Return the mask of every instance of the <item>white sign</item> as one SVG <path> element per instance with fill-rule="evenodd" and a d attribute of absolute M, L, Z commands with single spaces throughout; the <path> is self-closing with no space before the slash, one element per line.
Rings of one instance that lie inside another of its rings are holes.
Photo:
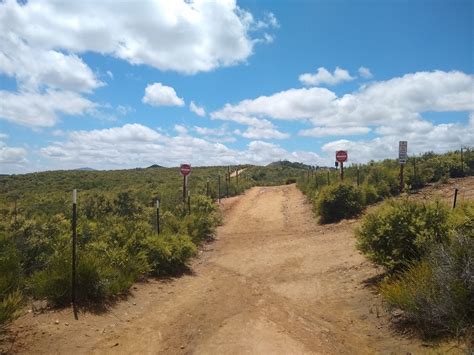
<path fill-rule="evenodd" d="M 408 156 L 407 155 L 407 141 L 399 141 L 399 163 L 401 164 L 405 164 L 407 160 Z"/>

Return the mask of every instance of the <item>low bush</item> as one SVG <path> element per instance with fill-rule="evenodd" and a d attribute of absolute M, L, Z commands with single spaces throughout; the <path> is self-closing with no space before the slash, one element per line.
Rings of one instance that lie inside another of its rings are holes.
<path fill-rule="evenodd" d="M 145 240 L 145 244 L 147 251 L 149 265 L 150 265 L 152 274 L 157 275 L 165 275 L 180 272 L 186 269 L 187 263 L 192 256 L 194 256 L 197 250 L 196 246 L 187 235 L 180 235 L 160 234 L 162 235 L 150 236 Z"/>
<path fill-rule="evenodd" d="M 366 205 L 370 205 L 375 203 L 381 200 L 381 198 L 378 194 L 376 189 L 373 185 L 365 184 L 361 187 L 361 191 L 363 199 L 363 204 Z"/>
<path fill-rule="evenodd" d="M 0 300 L 0 333 L 2 332 L 7 324 L 18 317 L 21 312 L 22 300 L 23 298 L 21 293 L 19 290 L 15 290 L 15 291 L 8 293 L 8 295 Z"/>
<path fill-rule="evenodd" d="M 320 223 L 329 223 L 338 221 L 342 219 L 356 216 L 362 211 L 363 205 L 363 197 L 360 191 L 351 185 L 341 184 L 328 186 L 323 188 L 317 197 L 316 204 L 316 209 L 320 217 Z"/>
<path fill-rule="evenodd" d="M 19 289 L 22 285 L 22 280 L 23 278 L 21 266 L 21 260 L 20 255 L 17 249 L 10 239 L 7 239 L 4 235 L 0 235 L 0 332 L 6 323 L 16 318 L 19 314 L 19 310 L 21 306 L 22 299 L 22 295 Z"/>
<path fill-rule="evenodd" d="M 474 328 L 474 239 L 463 235 L 456 235 L 449 243 L 432 245 L 429 251 L 421 262 L 414 263 L 394 280 L 385 281 L 381 286 L 381 293 L 388 302 L 390 306 L 404 311 L 407 318 L 412 321 L 423 331 L 426 336 L 432 336 L 446 333 L 457 336 L 462 335 L 468 335 Z"/>
<path fill-rule="evenodd" d="M 391 270 L 396 270 L 405 267 L 408 262 L 419 259 L 432 242 L 445 242 L 450 235 L 449 211 L 448 207 L 439 202 L 429 204 L 406 200 L 391 200 L 384 203 L 380 208 L 364 217 L 360 227 L 356 232 L 358 249 L 362 251 L 370 260 Z"/>

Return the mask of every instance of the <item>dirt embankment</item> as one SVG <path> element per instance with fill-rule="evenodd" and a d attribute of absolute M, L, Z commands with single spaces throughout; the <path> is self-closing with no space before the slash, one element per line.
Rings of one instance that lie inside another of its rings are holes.
<path fill-rule="evenodd" d="M 192 265 L 192 273 L 175 279 L 155 280 L 134 286 L 131 297 L 102 314 L 81 313 L 77 322 L 70 309 L 40 314 L 29 313 L 19 319 L 11 328 L 10 336 L 3 344 L 3 349 L 21 353 L 83 353 L 124 352 L 128 353 L 275 354 L 310 354 L 424 353 L 430 349 L 417 340 L 404 337 L 394 331 L 377 295 L 370 286 L 371 281 L 381 272 L 356 251 L 353 230 L 356 220 L 344 221 L 337 224 L 322 226 L 315 223 L 310 206 L 295 185 L 251 188 L 245 195 L 226 199 L 222 205 L 225 217 L 225 224 L 218 229 L 216 240 L 206 246 Z"/>

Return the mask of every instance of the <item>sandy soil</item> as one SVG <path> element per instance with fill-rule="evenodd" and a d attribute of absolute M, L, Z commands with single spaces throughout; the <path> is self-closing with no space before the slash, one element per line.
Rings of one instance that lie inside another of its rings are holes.
<path fill-rule="evenodd" d="M 404 336 L 394 330 L 370 281 L 380 272 L 360 255 L 354 247 L 353 229 L 357 221 L 351 220 L 325 226 L 316 225 L 309 205 L 299 190 L 293 184 L 288 186 L 251 188 L 245 195 L 223 200 L 222 207 L 226 222 L 218 230 L 216 240 L 206 245 L 191 265 L 192 273 L 175 279 L 154 280 L 136 285 L 128 298 L 101 314 L 82 313 L 75 321 L 71 310 L 49 311 L 39 314 L 31 311 L 16 321 L 0 349 L 21 353 L 111 353 L 230 354 L 366 354 L 374 353 L 399 354 L 432 352 L 430 346 Z"/>

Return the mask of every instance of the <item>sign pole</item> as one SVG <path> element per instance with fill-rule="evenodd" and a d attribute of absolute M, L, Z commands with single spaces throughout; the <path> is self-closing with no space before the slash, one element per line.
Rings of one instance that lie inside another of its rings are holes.
<path fill-rule="evenodd" d="M 160 234 L 160 202 L 158 198 L 156 201 L 156 210 L 157 226 L 157 234 Z"/>
<path fill-rule="evenodd" d="M 187 176 L 183 175 L 183 202 L 187 201 L 186 200 L 186 177 Z"/>
<path fill-rule="evenodd" d="M 340 174 L 341 182 L 343 181 L 344 177 L 344 173 L 343 162 L 341 162 L 340 165 L 341 171 L 340 169 Z"/>
<path fill-rule="evenodd" d="M 453 206 L 453 209 L 455 209 L 456 205 L 458 192 L 458 188 L 456 186 L 454 196 Z"/>
<path fill-rule="evenodd" d="M 77 263 L 76 258 L 77 231 L 77 191 L 78 190 L 74 189 L 72 195 L 72 200 L 73 204 L 72 205 L 72 282 L 71 299 L 75 317 L 77 320 L 76 303 L 76 267 Z"/>
<path fill-rule="evenodd" d="M 408 157 L 407 152 L 407 141 L 399 141 L 399 154 L 400 174 L 400 188 L 399 186 L 400 193 L 402 193 L 404 189 L 404 165 L 407 161 Z"/>
<path fill-rule="evenodd" d="M 191 214 L 191 201 L 190 192 L 188 189 L 188 214 Z"/>
<path fill-rule="evenodd" d="M 403 191 L 404 185 L 404 164 L 400 164 L 400 193 L 404 192 Z"/>
<path fill-rule="evenodd" d="M 230 176 L 228 172 L 226 175 L 226 196 L 228 199 L 229 195 L 229 184 Z"/>

